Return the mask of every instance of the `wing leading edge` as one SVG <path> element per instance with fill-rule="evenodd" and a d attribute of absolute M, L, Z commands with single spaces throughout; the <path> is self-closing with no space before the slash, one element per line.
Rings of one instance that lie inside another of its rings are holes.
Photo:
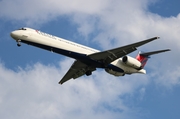
<path fill-rule="evenodd" d="M 87 57 L 91 57 L 89 58 L 99 61 L 103 61 L 105 66 L 109 64 L 115 60 L 134 51 L 137 50 L 136 48 L 150 42 L 154 40 L 159 39 L 159 37 L 154 37 L 152 38 L 135 43 L 128 45 L 116 48 L 109 50 L 104 51 L 95 53 L 90 55 L 87 55 Z M 60 81 L 59 84 L 62 84 L 67 81 L 71 79 L 71 78 L 75 79 L 82 76 L 82 75 L 86 74 L 87 71 L 91 71 L 91 72 L 96 70 L 96 67 L 93 67 L 83 63 L 77 59 L 72 65 L 68 71 L 65 75 Z"/>

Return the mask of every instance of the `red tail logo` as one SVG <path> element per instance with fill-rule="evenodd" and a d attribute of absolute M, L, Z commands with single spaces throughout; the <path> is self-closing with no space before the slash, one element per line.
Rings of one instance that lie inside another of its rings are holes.
<path fill-rule="evenodd" d="M 147 62 L 149 57 L 148 56 L 144 56 L 139 53 L 136 57 L 136 58 L 140 63 L 141 61 L 142 67 L 143 69 L 144 67 L 145 66 Z"/>

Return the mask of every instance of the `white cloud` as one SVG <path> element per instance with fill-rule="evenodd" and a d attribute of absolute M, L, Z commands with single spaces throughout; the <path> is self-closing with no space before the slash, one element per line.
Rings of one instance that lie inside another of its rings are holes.
<path fill-rule="evenodd" d="M 70 0 L 63 1 L 65 0 L 53 0 L 49 1 L 41 0 L 38 1 L 34 0 L 29 1 L 17 0 L 6 0 L 8 1 L 2 0 L 4 1 L 0 1 L 0 17 L 3 18 L 1 17 L 9 18 L 15 20 L 20 20 L 27 23 L 28 24 L 32 24 L 34 23 L 41 24 L 45 22 L 49 21 L 61 15 L 71 15 L 76 13 L 89 14 L 91 14 L 90 15 L 102 10 L 108 5 L 109 1 L 107 0 L 85 0 L 87 1 L 82 0 L 78 0 L 74 1 Z"/>
<path fill-rule="evenodd" d="M 25 68 L 21 68 L 17 71 L 15 71 L 8 69 L 1 64 L 0 69 L 1 74 L 0 77 L 1 82 L 0 87 L 0 114 L 2 118 L 9 118 L 7 119 L 16 118 L 62 118 L 67 119 L 76 117 L 81 119 L 88 118 L 86 119 L 97 118 L 116 118 L 120 117 L 125 118 L 131 118 L 139 112 L 135 111 L 125 104 L 123 102 L 123 95 L 131 94 L 136 91 L 136 89 L 144 85 L 146 85 L 148 80 L 144 76 L 144 79 L 133 79 L 132 81 L 128 81 L 128 78 L 116 78 L 107 74 L 103 71 L 98 71 L 94 73 L 91 77 L 82 77 L 76 80 L 71 80 L 62 85 L 59 85 L 58 82 L 64 74 L 63 70 L 68 68 L 68 66 L 72 60 L 65 60 L 60 63 L 60 68 L 55 67 L 51 65 L 46 66 L 39 63 L 37 63 L 32 66 L 28 66 Z M 104 74 L 99 76 L 99 73 Z M 138 80 L 141 83 L 137 83 Z"/>
<path fill-rule="evenodd" d="M 172 91 L 173 87 L 173 86 L 180 85 L 180 75 L 179 73 L 180 69 L 179 65 L 175 67 L 173 68 L 175 69 L 168 69 L 157 72 L 154 72 L 150 74 L 152 79 L 153 79 L 153 80 L 157 85 L 158 86 L 163 87 L 161 86 L 168 88 L 166 89 L 171 89 Z"/>

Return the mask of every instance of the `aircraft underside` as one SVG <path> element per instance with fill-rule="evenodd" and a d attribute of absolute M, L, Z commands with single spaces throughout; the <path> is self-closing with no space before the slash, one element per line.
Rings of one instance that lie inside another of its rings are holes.
<path fill-rule="evenodd" d="M 110 70 L 117 72 L 118 72 L 122 75 L 120 76 L 124 75 L 124 73 L 123 69 L 120 68 L 111 64 L 107 64 L 100 60 L 94 60 L 89 57 L 87 56 L 89 55 L 83 54 L 82 54 L 74 52 L 61 49 L 53 47 L 40 44 L 36 43 L 23 40 L 21 40 L 21 42 L 26 44 L 34 46 L 40 48 L 53 52 L 59 54 L 67 56 L 71 58 L 73 58 L 87 65 L 92 67 L 93 68 L 102 68 L 106 70 L 107 73 Z M 92 74 L 92 72 L 91 71 L 87 71 L 86 74 L 88 76 Z M 19 43 L 17 45 L 19 46 L 21 45 L 18 45 Z"/>

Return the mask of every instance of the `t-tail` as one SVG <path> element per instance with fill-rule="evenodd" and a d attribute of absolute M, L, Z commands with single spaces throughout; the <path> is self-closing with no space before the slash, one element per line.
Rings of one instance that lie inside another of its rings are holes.
<path fill-rule="evenodd" d="M 146 53 L 142 52 L 139 52 L 137 56 L 136 55 L 136 59 L 140 62 L 141 62 L 142 66 L 143 69 L 146 64 L 148 60 L 149 57 L 150 59 L 150 56 L 156 54 L 168 51 L 170 51 L 170 49 L 165 49 L 167 50 L 161 50 L 149 52 L 144 52 Z"/>

